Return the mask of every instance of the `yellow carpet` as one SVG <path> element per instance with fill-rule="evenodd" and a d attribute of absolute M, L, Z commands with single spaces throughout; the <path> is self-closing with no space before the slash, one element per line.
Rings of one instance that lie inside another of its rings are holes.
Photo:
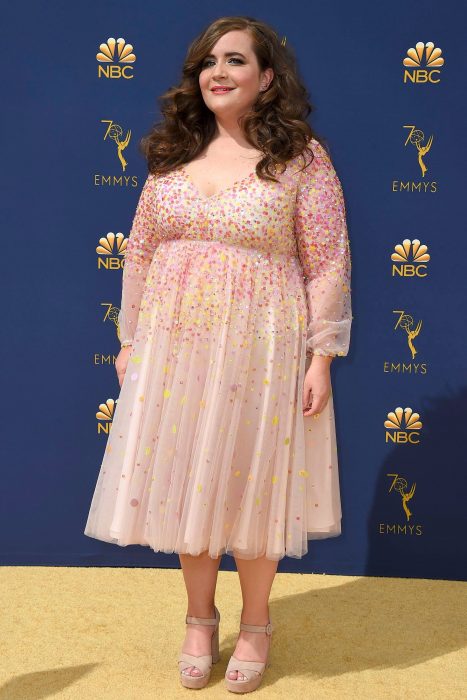
<path fill-rule="evenodd" d="M 0 568 L 2 612 L 0 622 L 0 700 L 36 700 L 50 698 L 89 700 L 134 700 L 183 698 L 232 698 L 236 696 L 223 687 L 223 675 L 236 641 L 242 599 L 236 572 L 219 571 L 216 603 L 220 611 L 221 661 L 214 665 L 209 687 L 198 691 L 185 689 L 179 684 L 176 661 L 183 639 L 186 602 L 182 571 L 167 569 L 32 567 Z M 324 700 L 465 700 L 467 696 L 467 586 L 464 582 L 278 573 L 274 582 L 270 604 L 273 632 L 270 664 L 261 687 L 249 697 Z"/>

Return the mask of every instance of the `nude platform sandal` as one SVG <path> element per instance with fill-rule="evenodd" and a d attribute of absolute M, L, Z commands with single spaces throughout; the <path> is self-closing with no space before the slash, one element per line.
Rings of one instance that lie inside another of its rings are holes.
<path fill-rule="evenodd" d="M 199 656 L 196 656 L 182 652 L 179 656 L 178 664 L 181 683 L 184 687 L 198 689 L 205 687 L 209 681 L 212 663 L 217 663 L 220 657 L 219 652 L 219 629 L 220 613 L 215 605 L 215 618 L 202 618 L 186 615 L 186 624 L 193 624 L 210 625 L 215 626 L 211 641 L 211 654 Z M 182 672 L 191 666 L 195 666 L 204 674 L 200 676 L 194 676 Z"/>
<path fill-rule="evenodd" d="M 270 666 L 269 657 L 269 650 L 266 662 L 244 661 L 238 659 L 232 654 L 227 667 L 225 677 L 225 683 L 228 690 L 237 693 L 245 693 L 255 690 L 261 683 L 266 668 Z M 271 622 L 266 625 L 262 626 L 240 623 L 240 629 L 245 631 L 256 632 L 264 632 L 271 637 L 273 629 Z M 238 671 L 244 675 L 246 679 L 238 679 L 236 680 L 228 678 L 228 673 L 232 671 Z M 269 647 L 272 644 L 270 639 Z"/>

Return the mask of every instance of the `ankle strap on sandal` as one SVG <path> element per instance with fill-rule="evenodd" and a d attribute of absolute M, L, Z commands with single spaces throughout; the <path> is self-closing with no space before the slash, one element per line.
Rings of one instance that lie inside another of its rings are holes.
<path fill-rule="evenodd" d="M 245 631 L 256 632 L 264 632 L 268 635 L 272 635 L 273 627 L 270 621 L 268 624 L 263 626 L 246 624 L 247 623 L 240 623 L 240 629 Z"/>
<path fill-rule="evenodd" d="M 217 625 L 220 618 L 220 614 L 215 606 L 215 618 L 203 618 L 192 616 L 186 615 L 186 624 L 191 624 L 212 625 Z"/>

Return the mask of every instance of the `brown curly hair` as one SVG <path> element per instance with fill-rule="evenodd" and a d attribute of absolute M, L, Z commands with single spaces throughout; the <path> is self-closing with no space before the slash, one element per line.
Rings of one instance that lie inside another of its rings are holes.
<path fill-rule="evenodd" d="M 295 56 L 287 43 L 283 44 L 274 30 L 263 22 L 248 16 L 220 17 L 206 27 L 188 48 L 182 71 L 182 79 L 179 85 L 171 88 L 157 99 L 161 104 L 162 121 L 154 124 L 149 133 L 140 140 L 139 147 L 147 161 L 149 171 L 156 175 L 162 175 L 190 161 L 206 148 L 214 135 L 216 127 L 215 116 L 206 106 L 199 87 L 199 75 L 203 61 L 222 35 L 233 30 L 247 30 L 252 38 L 253 49 L 261 71 L 271 67 L 275 73 L 268 89 L 260 93 L 250 111 L 240 117 L 239 121 L 249 144 L 264 153 L 264 157 L 257 163 L 256 172 L 261 179 L 278 181 L 274 174 L 277 165 L 282 170 L 288 160 L 307 151 L 311 156 L 310 165 L 314 156 L 308 144 L 309 138 L 314 138 L 329 152 L 324 140 L 315 133 L 305 119 L 314 109 L 309 100 L 309 94 L 299 76 Z"/>

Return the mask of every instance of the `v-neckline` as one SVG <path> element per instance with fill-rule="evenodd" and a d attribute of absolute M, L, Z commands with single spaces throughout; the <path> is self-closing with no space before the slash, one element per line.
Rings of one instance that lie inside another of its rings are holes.
<path fill-rule="evenodd" d="M 221 195 L 234 189 L 238 186 L 249 180 L 255 176 L 256 178 L 256 170 L 255 170 L 244 177 L 235 181 L 230 185 L 226 187 L 211 195 L 206 195 L 202 192 L 200 190 L 194 181 L 192 177 L 187 171 L 183 165 L 180 169 L 180 172 L 185 178 L 192 188 L 197 194 L 200 199 L 206 200 L 210 200 L 215 198 Z"/>

